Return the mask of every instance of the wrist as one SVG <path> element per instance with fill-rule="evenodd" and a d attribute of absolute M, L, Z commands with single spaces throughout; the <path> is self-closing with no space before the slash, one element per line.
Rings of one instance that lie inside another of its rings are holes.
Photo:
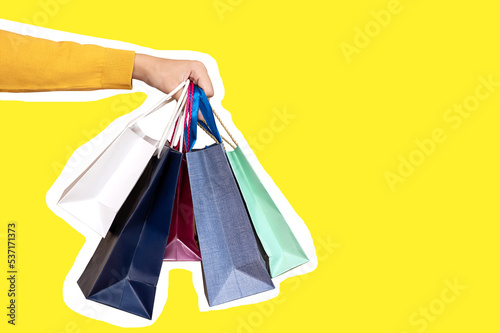
<path fill-rule="evenodd" d="M 135 79 L 143 81 L 147 83 L 148 79 L 148 71 L 149 55 L 139 54 L 136 53 L 135 57 L 133 73 L 132 74 L 132 78 Z"/>

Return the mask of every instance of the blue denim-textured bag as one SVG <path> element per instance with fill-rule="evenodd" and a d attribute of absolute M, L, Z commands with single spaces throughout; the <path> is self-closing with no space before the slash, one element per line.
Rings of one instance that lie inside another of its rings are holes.
<path fill-rule="evenodd" d="M 156 289 L 168 237 L 174 200 L 182 157 L 182 154 L 172 149 L 165 147 L 159 160 L 155 155 L 150 161 L 142 175 L 117 214 L 105 238 L 101 240 L 93 256 L 78 281 L 80 288 L 87 299 L 102 303 L 151 320 Z"/>
<path fill-rule="evenodd" d="M 193 151 L 187 153 L 188 170 L 192 194 L 196 228 L 201 252 L 203 273 L 209 306 L 213 306 L 269 290 L 274 289 L 273 283 L 262 258 L 249 216 L 223 147 L 208 99 L 202 89 L 194 87 L 191 118 L 196 122 L 198 110 L 198 106 L 204 117 L 209 131 L 219 142 L 207 148 Z M 188 142 L 188 147 L 192 149 L 196 136 L 196 126 L 189 126 L 186 128 L 192 140 Z"/>

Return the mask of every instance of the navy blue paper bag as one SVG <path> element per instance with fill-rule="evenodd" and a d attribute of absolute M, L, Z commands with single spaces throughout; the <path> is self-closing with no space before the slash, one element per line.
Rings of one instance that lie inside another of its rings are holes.
<path fill-rule="evenodd" d="M 151 320 L 152 316 L 156 289 L 167 242 L 174 200 L 182 157 L 182 154 L 165 146 L 160 159 L 155 156 L 151 159 L 145 170 L 116 216 L 108 233 L 101 241 L 83 273 L 79 279 L 78 284 L 87 299 L 102 303 Z"/>
<path fill-rule="evenodd" d="M 206 121 L 207 127 L 210 133 L 219 143 L 204 149 L 187 152 L 188 170 L 192 195 L 196 229 L 198 236 L 201 253 L 203 274 L 208 301 L 210 306 L 214 306 L 275 288 L 265 265 L 265 261 L 260 252 L 251 221 L 222 144 L 208 99 L 200 88 L 194 87 L 192 118 L 196 122 L 198 105 Z M 188 124 L 187 128 L 193 141 L 196 140 L 196 125 Z M 193 147 L 193 142 L 186 142 L 189 148 Z"/>

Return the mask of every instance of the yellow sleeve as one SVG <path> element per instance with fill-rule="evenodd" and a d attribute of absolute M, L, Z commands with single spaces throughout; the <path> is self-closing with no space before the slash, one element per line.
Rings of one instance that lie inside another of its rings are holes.
<path fill-rule="evenodd" d="M 58 42 L 16 34 L 11 32 L 0 30 L 0 92 L 23 92 L 73 90 L 122 89 L 132 89 L 132 75 L 135 57 L 135 52 L 114 49 L 93 45 L 83 45 L 73 42 Z"/>

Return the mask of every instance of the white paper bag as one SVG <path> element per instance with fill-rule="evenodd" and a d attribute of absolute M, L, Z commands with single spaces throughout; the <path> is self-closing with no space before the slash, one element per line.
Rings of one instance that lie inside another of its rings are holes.
<path fill-rule="evenodd" d="M 163 146 L 167 135 L 172 126 L 174 117 L 172 117 L 165 129 L 162 139 L 158 141 L 146 136 L 141 130 L 137 124 L 139 120 L 159 109 L 172 100 L 171 96 L 186 84 L 183 83 L 163 99 L 157 106 L 133 120 L 128 125 L 108 147 L 64 190 L 57 204 L 61 208 L 98 233 L 101 237 L 105 237 L 117 213 L 146 167 L 152 156 L 159 150 L 159 146 Z"/>

